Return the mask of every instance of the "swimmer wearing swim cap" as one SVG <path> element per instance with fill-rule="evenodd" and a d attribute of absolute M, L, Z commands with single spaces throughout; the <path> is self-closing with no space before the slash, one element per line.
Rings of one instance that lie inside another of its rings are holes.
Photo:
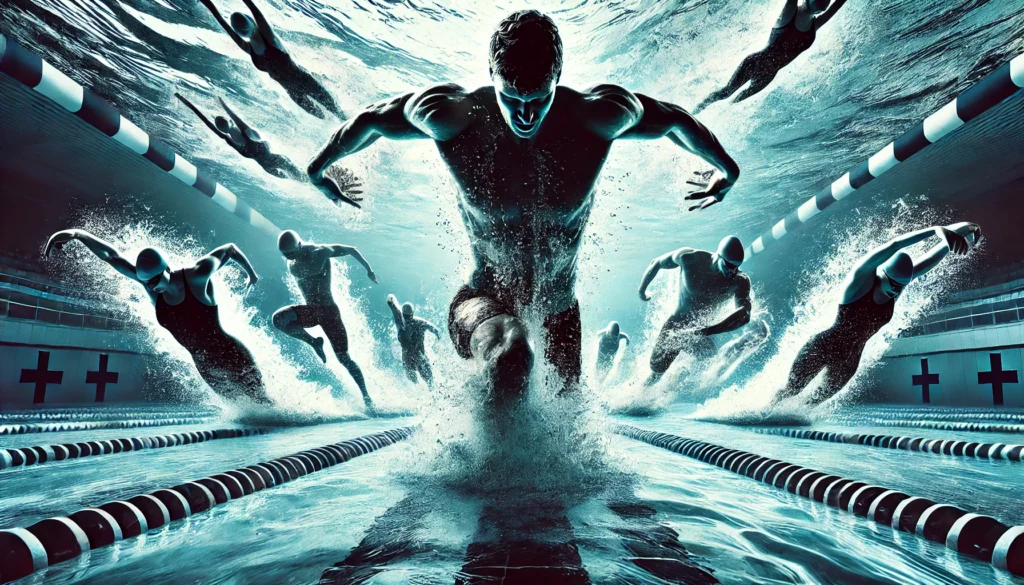
<path fill-rule="evenodd" d="M 397 330 L 398 338 L 402 352 L 403 365 L 407 376 L 414 384 L 418 381 L 418 376 L 423 378 L 428 387 L 432 389 L 433 383 L 433 376 L 431 367 L 425 351 L 425 335 L 427 330 L 440 340 L 440 331 L 432 324 L 423 318 L 415 316 L 414 306 L 410 303 L 404 303 L 399 309 L 399 302 L 394 294 L 390 294 L 387 298 L 387 303 L 392 313 Z"/>
<path fill-rule="evenodd" d="M 598 332 L 598 352 L 596 366 L 596 373 L 599 382 L 603 382 L 606 378 L 614 362 L 615 357 L 618 352 L 621 340 L 625 340 L 628 347 L 630 340 L 627 334 L 621 333 L 620 326 L 616 321 L 611 321 L 606 328 Z"/>
<path fill-rule="evenodd" d="M 331 289 L 331 259 L 350 256 L 365 268 L 367 276 L 372 282 L 377 283 L 377 277 L 367 261 L 355 247 L 338 244 L 327 245 L 304 242 L 294 230 L 285 230 L 280 233 L 278 242 L 279 250 L 286 260 L 289 271 L 295 279 L 306 303 L 284 307 L 273 313 L 272 322 L 277 329 L 311 346 L 325 364 L 327 359 L 324 349 L 324 338 L 314 338 L 305 329 L 320 326 L 329 341 L 337 359 L 347 370 L 361 392 L 367 411 L 373 411 L 374 405 L 368 393 L 362 370 L 349 354 L 349 344 L 346 329 Z"/>
<path fill-rule="evenodd" d="M 715 253 L 685 247 L 657 258 L 650 263 L 643 277 L 638 294 L 643 301 L 650 301 L 645 291 L 661 269 L 680 268 L 679 283 L 679 297 L 676 310 L 663 326 L 656 341 L 650 362 L 651 374 L 645 383 L 648 387 L 657 383 L 682 351 L 692 355 L 697 362 L 705 362 L 716 354 L 716 346 L 710 336 L 738 329 L 749 322 L 752 308 L 749 278 L 739 270 L 745 255 L 743 245 L 736 236 L 728 236 L 722 239 Z M 726 317 L 717 323 L 707 324 L 715 311 L 727 302 L 733 302 L 736 308 Z"/>
<path fill-rule="evenodd" d="M 190 354 L 199 374 L 216 393 L 230 399 L 243 394 L 256 402 L 269 403 L 261 373 L 251 353 L 239 340 L 225 331 L 220 321 L 212 275 L 233 260 L 247 273 L 249 287 L 257 282 L 258 276 L 244 254 L 233 244 L 226 244 L 211 251 L 190 267 L 173 270 L 162 252 L 155 248 L 145 248 L 138 255 L 134 264 L 125 258 L 110 244 L 84 230 L 64 230 L 52 235 L 45 246 L 44 256 L 52 256 L 69 242 L 77 240 L 123 275 L 142 284 L 155 306 L 157 320 Z"/>
<path fill-rule="evenodd" d="M 867 341 L 892 320 L 896 300 L 910 283 L 932 269 L 950 252 L 956 255 L 964 255 L 982 240 L 981 230 L 977 224 L 964 222 L 944 227 L 938 226 L 904 234 L 871 251 L 858 261 L 845 280 L 842 298 L 835 321 L 831 327 L 817 334 L 806 343 L 794 361 L 786 388 L 777 394 L 775 402 L 799 394 L 825 368 L 825 379 L 820 389 L 809 401 L 815 404 L 823 402 L 841 391 L 857 371 Z M 933 235 L 943 241 L 918 258 L 913 258 L 902 249 L 929 239 Z"/>

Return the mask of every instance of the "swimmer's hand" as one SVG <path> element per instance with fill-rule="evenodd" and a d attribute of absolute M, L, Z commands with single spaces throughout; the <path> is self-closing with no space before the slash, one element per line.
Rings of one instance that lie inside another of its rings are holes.
<path fill-rule="evenodd" d="M 367 276 L 374 284 L 378 284 L 378 280 L 376 275 L 374 271 L 370 270 L 367 271 Z"/>
<path fill-rule="evenodd" d="M 971 249 L 971 245 L 965 236 L 947 228 L 939 226 L 938 231 L 940 236 L 945 242 L 950 252 L 956 255 L 964 255 Z"/>
<path fill-rule="evenodd" d="M 975 223 L 969 223 L 966 228 L 965 236 L 969 235 L 973 235 L 973 239 L 972 244 L 972 248 L 977 247 L 983 239 L 983 235 L 981 229 L 979 225 Z"/>
<path fill-rule="evenodd" d="M 651 297 L 646 294 L 646 290 L 642 288 L 638 291 L 640 299 L 646 302 L 651 300 Z"/>
<path fill-rule="evenodd" d="M 77 230 L 63 230 L 52 235 L 47 242 L 43 253 L 44 257 L 53 257 L 56 253 L 62 249 L 65 244 L 77 238 Z"/>
<path fill-rule="evenodd" d="M 255 272 L 251 272 L 253 273 L 248 274 L 248 281 L 246 285 L 247 290 L 253 287 L 259 279 L 259 276 Z"/>
<path fill-rule="evenodd" d="M 397 305 L 397 299 L 394 294 L 389 294 L 387 298 L 387 303 L 390 307 L 391 306 Z"/>
<path fill-rule="evenodd" d="M 689 207 L 690 212 L 699 209 L 704 209 L 722 201 L 727 193 L 732 188 L 733 182 L 720 172 L 716 171 L 709 173 L 705 172 L 695 172 L 697 180 L 686 181 L 689 184 L 698 187 L 697 191 L 691 193 L 685 197 L 685 200 L 701 200 L 700 204 Z"/>
<path fill-rule="evenodd" d="M 331 167 L 317 180 L 310 178 L 330 200 L 339 205 L 341 201 L 358 208 L 362 208 L 357 202 L 364 200 L 357 196 L 364 192 L 358 189 L 363 185 L 356 176 L 349 170 L 339 166 Z"/>

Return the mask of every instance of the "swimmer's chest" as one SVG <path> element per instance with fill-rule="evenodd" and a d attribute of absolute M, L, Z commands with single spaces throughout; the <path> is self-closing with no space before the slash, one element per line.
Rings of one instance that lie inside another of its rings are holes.
<path fill-rule="evenodd" d="M 590 209 L 594 186 L 610 149 L 610 142 L 601 140 L 572 120 L 559 119 L 553 110 L 547 117 L 537 135 L 531 140 L 524 140 L 514 136 L 498 113 L 493 112 L 476 121 L 460 135 L 438 145 L 441 156 L 459 185 L 464 210 L 478 219 L 487 219 L 513 225 L 523 222 L 573 223 Z"/>

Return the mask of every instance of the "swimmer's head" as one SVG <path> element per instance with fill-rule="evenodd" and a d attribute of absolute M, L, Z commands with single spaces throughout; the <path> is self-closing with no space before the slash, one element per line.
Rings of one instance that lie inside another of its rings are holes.
<path fill-rule="evenodd" d="M 232 29 L 240 36 L 246 39 L 250 39 L 256 30 L 255 23 L 249 15 L 238 12 L 234 12 L 230 18 L 230 24 Z"/>
<path fill-rule="evenodd" d="M 414 313 L 414 306 L 410 303 L 407 302 L 402 305 L 402 311 L 403 317 L 408 318 L 413 317 Z"/>
<path fill-rule="evenodd" d="M 905 286 L 912 281 L 914 273 L 914 264 L 910 255 L 903 251 L 900 251 L 895 254 L 884 264 L 880 267 L 878 271 L 880 279 L 882 292 L 893 299 L 900 294 Z"/>
<path fill-rule="evenodd" d="M 161 251 L 155 248 L 145 248 L 138 255 L 136 261 L 136 277 L 143 282 L 147 289 L 153 292 L 158 293 L 165 291 L 169 282 L 169 264 Z"/>
<path fill-rule="evenodd" d="M 522 138 L 529 138 L 535 135 L 553 103 L 556 87 L 562 70 L 562 44 L 557 27 L 549 17 L 535 10 L 522 10 L 513 13 L 498 24 L 491 38 L 489 59 L 491 76 L 503 117 L 513 133 Z"/>
<path fill-rule="evenodd" d="M 745 258 L 745 252 L 742 243 L 737 237 L 730 235 L 722 239 L 713 258 L 715 265 L 722 274 L 727 277 L 734 277 L 738 272 L 740 266 Z"/>
<path fill-rule="evenodd" d="M 826 11 L 830 4 L 830 0 L 808 0 L 807 4 L 810 11 L 816 14 L 821 13 Z"/>
<path fill-rule="evenodd" d="M 226 133 L 231 130 L 231 124 L 226 117 L 222 116 L 215 116 L 214 121 L 215 127 L 221 132 Z"/>
<path fill-rule="evenodd" d="M 615 321 L 611 321 L 608 326 L 609 332 L 612 336 L 618 336 L 620 332 L 620 325 Z"/>
<path fill-rule="evenodd" d="M 292 257 L 302 248 L 302 241 L 298 234 L 292 230 L 283 230 L 279 236 L 278 243 L 279 250 L 287 259 Z"/>

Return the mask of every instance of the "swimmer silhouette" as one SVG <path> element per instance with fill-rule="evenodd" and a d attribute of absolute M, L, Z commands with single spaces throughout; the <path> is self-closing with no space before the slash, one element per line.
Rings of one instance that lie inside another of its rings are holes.
<path fill-rule="evenodd" d="M 399 308 L 399 303 L 395 295 L 391 294 L 387 298 L 387 303 L 392 313 L 397 330 L 398 338 L 401 348 L 404 368 L 407 376 L 414 384 L 417 380 L 417 373 L 422 377 L 428 387 L 432 389 L 433 381 L 432 370 L 425 352 L 424 341 L 427 330 L 440 339 L 440 332 L 434 325 L 424 319 L 414 316 L 414 306 L 410 303 L 406 303 Z"/>
<path fill-rule="evenodd" d="M 604 381 L 608 375 L 620 346 L 620 341 L 624 339 L 628 347 L 631 339 L 625 334 L 620 332 L 620 325 L 615 321 L 611 321 L 606 328 L 598 332 L 598 352 L 596 366 L 596 370 L 598 381 Z"/>
<path fill-rule="evenodd" d="M 894 313 L 895 301 L 910 282 L 932 269 L 950 252 L 959 255 L 965 254 L 982 239 L 979 225 L 965 222 L 944 227 L 938 226 L 904 234 L 876 248 L 860 259 L 847 276 L 844 285 L 842 298 L 834 324 L 811 338 L 804 346 L 793 363 L 786 388 L 776 395 L 775 402 L 800 393 L 822 369 L 826 370 L 824 382 L 816 395 L 809 398 L 811 403 L 821 403 L 838 393 L 856 373 L 864 349 L 869 339 L 890 321 Z M 913 259 L 903 249 L 934 236 L 943 241 L 922 256 Z"/>
<path fill-rule="evenodd" d="M 376 284 L 377 278 L 369 264 L 356 248 L 339 244 L 325 245 L 303 242 L 297 233 L 287 229 L 279 235 L 278 248 L 286 259 L 289 271 L 294 277 L 307 304 L 282 307 L 273 314 L 272 321 L 277 329 L 311 346 L 325 364 L 324 338 L 314 338 L 305 329 L 320 325 L 330 342 L 337 359 L 347 370 L 359 388 L 367 411 L 374 411 L 373 402 L 367 391 L 364 376 L 359 366 L 349 355 L 347 334 L 338 306 L 334 301 L 331 289 L 331 259 L 350 255 L 366 269 L 368 278 Z"/>
<path fill-rule="evenodd" d="M 766 47 L 746 57 L 740 64 L 726 86 L 712 93 L 693 109 L 697 115 L 712 103 L 723 100 L 734 94 L 749 82 L 749 86 L 736 97 L 735 101 L 740 102 L 758 93 L 767 87 L 781 70 L 812 46 L 818 29 L 825 25 L 843 5 L 845 0 L 787 0 L 772 30 Z"/>
<path fill-rule="evenodd" d="M 251 12 L 252 16 L 237 12 L 230 15 L 230 25 L 221 15 L 211 0 L 199 0 L 210 11 L 218 23 L 238 46 L 249 55 L 256 68 L 266 73 L 283 87 L 295 103 L 312 115 L 323 118 L 325 110 L 340 118 L 342 115 L 329 91 L 310 73 L 294 62 L 284 45 L 262 13 L 251 0 L 242 0 Z"/>
<path fill-rule="evenodd" d="M 678 303 L 673 315 L 665 322 L 656 341 L 650 362 L 652 372 L 646 382 L 646 387 L 658 382 L 679 354 L 684 351 L 704 363 L 716 354 L 716 346 L 710 336 L 738 329 L 749 322 L 752 307 L 749 278 L 739 270 L 745 255 L 741 241 L 734 236 L 726 236 L 720 243 L 715 253 L 685 247 L 654 259 L 645 271 L 639 289 L 641 300 L 650 301 L 645 291 L 661 269 L 680 268 Z M 738 307 L 719 322 L 711 325 L 705 324 L 717 308 L 730 301 Z"/>
<path fill-rule="evenodd" d="M 263 140 L 257 131 L 249 126 L 220 98 L 219 102 L 233 122 L 222 116 L 216 116 L 212 123 L 194 104 L 176 92 L 175 96 L 194 112 L 207 127 L 225 141 L 241 155 L 254 160 L 268 173 L 280 178 L 297 179 L 301 174 L 298 168 L 284 156 L 272 152 L 268 143 Z"/>
<path fill-rule="evenodd" d="M 739 176 L 739 168 L 712 133 L 681 108 L 607 83 L 582 92 L 558 84 L 562 65 L 562 43 L 554 21 L 533 9 L 511 13 L 497 27 L 490 42 L 490 73 L 493 84 L 470 91 L 449 82 L 376 103 L 344 124 L 308 167 L 309 177 L 331 200 L 339 200 L 339 188 L 324 172 L 337 160 L 360 151 L 380 138 L 433 140 L 459 188 L 459 208 L 468 233 L 475 266 L 468 283 L 459 290 L 449 308 L 449 332 L 460 357 L 474 360 L 488 382 L 484 399 L 508 404 L 524 396 L 534 363 L 534 346 L 521 315 L 528 306 L 540 319 L 547 336 L 546 357 L 562 379 L 563 391 L 576 388 L 580 377 L 582 332 L 579 305 L 574 292 L 579 248 L 594 201 L 594 186 L 613 142 L 620 139 L 655 139 L 665 137 L 723 171 L 709 180 L 706 189 L 690 198 L 721 200 Z"/>
<path fill-rule="evenodd" d="M 161 251 L 155 248 L 145 248 L 138 255 L 135 264 L 122 257 L 109 243 L 83 230 L 74 229 L 57 232 L 49 238 L 43 254 L 50 257 L 70 241 L 77 240 L 123 275 L 143 285 L 155 306 L 157 321 L 190 353 L 199 374 L 216 393 L 231 400 L 242 394 L 257 402 L 269 403 L 260 371 L 251 354 L 240 341 L 226 332 L 221 325 L 212 277 L 215 272 L 233 260 L 247 273 L 249 287 L 257 282 L 258 277 L 245 255 L 233 244 L 226 244 L 211 251 L 190 267 L 172 270 Z"/>

